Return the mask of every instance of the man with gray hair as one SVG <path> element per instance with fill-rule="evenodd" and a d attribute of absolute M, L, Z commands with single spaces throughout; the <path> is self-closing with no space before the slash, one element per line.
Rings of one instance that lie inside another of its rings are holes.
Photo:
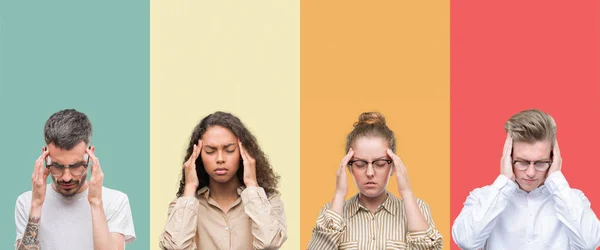
<path fill-rule="evenodd" d="M 544 111 L 535 110 L 526 110 L 512 116 L 505 124 L 507 134 L 501 160 L 500 174 L 492 185 L 473 190 L 468 197 L 461 212 L 453 224 L 452 235 L 455 242 L 462 249 L 576 249 L 596 249 L 600 244 L 600 222 L 591 208 L 591 204 L 582 191 L 571 188 L 561 171 L 562 160 L 556 135 L 556 125 L 554 119 Z"/>
<path fill-rule="evenodd" d="M 126 194 L 103 186 L 103 175 L 98 158 L 94 155 L 95 147 L 90 145 L 92 133 L 92 126 L 86 115 L 73 109 L 66 109 L 53 114 L 47 121 L 44 128 L 46 146 L 42 148 L 42 153 L 35 163 L 32 178 L 32 190 L 22 194 L 16 199 L 15 218 L 17 237 L 14 249 L 78 249 L 124 249 L 125 243 L 131 243 L 135 238 L 135 232 L 128 198 Z M 48 175 L 52 178 L 53 184 L 46 184 Z M 87 182 L 88 168 L 90 168 L 91 179 Z"/>

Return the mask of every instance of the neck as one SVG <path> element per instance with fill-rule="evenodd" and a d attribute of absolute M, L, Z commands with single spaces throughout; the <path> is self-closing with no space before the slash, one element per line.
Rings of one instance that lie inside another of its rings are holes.
<path fill-rule="evenodd" d="M 220 183 L 209 179 L 210 196 L 218 203 L 222 203 L 219 201 L 225 201 L 223 202 L 231 201 L 235 201 L 239 196 L 237 192 L 237 188 L 241 185 L 239 180 L 238 180 L 237 176 L 233 176 L 230 180 L 224 183 Z"/>
<path fill-rule="evenodd" d="M 385 202 L 385 201 L 387 197 L 387 192 L 384 191 L 384 192 L 379 195 L 375 197 L 368 197 L 362 194 L 359 194 L 359 203 L 365 207 L 372 212 L 376 212 L 378 207 Z"/>

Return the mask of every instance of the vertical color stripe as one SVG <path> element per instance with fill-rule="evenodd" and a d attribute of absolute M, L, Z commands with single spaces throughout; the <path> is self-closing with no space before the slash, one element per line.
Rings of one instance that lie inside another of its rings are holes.
<path fill-rule="evenodd" d="M 296 249 L 299 244 L 299 117 L 299 1 L 251 2 L 176 1 L 152 0 L 151 7 L 151 221 L 150 243 L 153 249 L 158 249 L 158 240 L 166 221 L 168 204 L 176 195 L 185 149 L 193 128 L 203 117 L 217 110 L 227 111 L 237 115 L 254 134 L 263 150 L 268 156 L 276 172 L 281 175 L 280 188 L 287 218 L 288 238 L 282 249 Z"/>
<path fill-rule="evenodd" d="M 321 207 L 333 197 L 337 167 L 344 155 L 345 138 L 362 111 L 378 111 L 384 114 L 391 129 L 395 131 L 398 142 L 398 153 L 407 166 L 410 179 L 415 195 L 429 204 L 437 227 L 448 241 L 449 233 L 449 175 L 450 169 L 449 96 L 449 2 L 437 2 L 433 4 L 426 2 L 375 2 L 301 1 L 301 127 L 301 250 L 306 248 Z M 356 194 L 357 190 L 349 175 L 349 197 Z M 394 175 L 388 187 L 394 194 L 398 194 Z"/>
<path fill-rule="evenodd" d="M 14 217 L 15 202 L 18 195 L 31 189 L 31 176 L 35 160 L 39 157 L 44 142 L 43 131 L 44 124 L 52 113 L 68 108 L 74 108 L 87 114 L 93 126 L 92 144 L 96 147 L 96 154 L 100 161 L 105 176 L 103 185 L 121 191 L 128 195 L 132 211 L 137 239 L 134 243 L 127 245 L 127 250 L 148 249 L 149 205 L 149 65 L 148 21 L 149 4 L 143 1 L 59 2 L 38 2 L 0 1 L 0 121 L 0 156 L 5 174 L 0 186 L 2 192 L 0 210 L 0 235 L 1 249 L 12 249 L 16 237 Z"/>
<path fill-rule="evenodd" d="M 504 124 L 510 116 L 524 109 L 539 108 L 551 114 L 557 122 L 557 134 L 563 159 L 563 172 L 572 188 L 581 189 L 593 204 L 600 202 L 600 191 L 597 187 L 597 177 L 600 172 L 595 162 L 600 136 L 600 90 L 599 37 L 600 9 L 597 1 L 570 2 L 518 1 L 489 2 L 485 1 L 452 1 L 451 72 L 451 86 L 452 188 L 451 216 L 453 221 L 462 208 L 462 204 L 472 189 L 491 184 L 499 173 L 503 144 L 505 139 Z M 595 214 L 600 214 L 598 206 L 594 204 Z M 459 249 L 452 243 L 454 249 Z"/>

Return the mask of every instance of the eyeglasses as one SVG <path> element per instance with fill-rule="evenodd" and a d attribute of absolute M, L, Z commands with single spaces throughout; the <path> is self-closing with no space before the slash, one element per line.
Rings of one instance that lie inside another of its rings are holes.
<path fill-rule="evenodd" d="M 545 171 L 551 166 L 552 162 L 553 161 L 531 161 L 519 160 L 515 160 L 514 159 L 513 164 L 517 169 L 522 171 L 526 170 L 530 167 L 529 166 L 533 165 L 536 171 L 540 171 L 541 172 Z"/>
<path fill-rule="evenodd" d="M 84 162 L 80 162 L 69 165 L 64 165 L 53 162 L 52 161 L 50 157 L 48 155 L 46 162 L 46 169 L 47 167 L 50 171 L 50 175 L 51 174 L 55 177 L 59 177 L 63 175 L 65 170 L 65 169 L 69 169 L 70 172 L 72 176 L 78 177 L 82 176 L 86 171 L 89 164 L 89 158 L 87 154 L 85 154 L 84 157 Z"/>
<path fill-rule="evenodd" d="M 375 171 L 379 171 L 384 170 L 388 167 L 390 166 L 393 161 L 392 160 L 384 159 L 381 159 L 370 162 L 369 162 L 362 160 L 357 160 L 351 161 L 347 164 L 357 170 L 363 170 L 366 172 L 368 166 L 370 163 L 373 167 Z"/>

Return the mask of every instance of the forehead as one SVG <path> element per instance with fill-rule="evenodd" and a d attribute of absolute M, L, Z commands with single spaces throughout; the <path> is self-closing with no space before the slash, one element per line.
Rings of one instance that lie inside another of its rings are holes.
<path fill-rule="evenodd" d="M 522 141 L 515 141 L 513 144 L 513 158 L 519 158 L 529 160 L 538 160 L 549 159 L 552 146 L 550 140 L 545 140 L 541 141 L 530 142 Z"/>
<path fill-rule="evenodd" d="M 205 145 L 216 146 L 220 145 L 224 145 L 237 142 L 237 137 L 228 129 L 221 126 L 213 126 L 208 128 L 202 137 L 203 143 Z"/>
<path fill-rule="evenodd" d="M 354 151 L 354 158 L 368 159 L 378 157 L 387 156 L 386 151 L 389 146 L 387 142 L 383 138 L 379 137 L 360 137 L 353 143 L 352 147 Z"/>
<path fill-rule="evenodd" d="M 70 150 L 62 149 L 57 147 L 52 143 L 48 145 L 49 155 L 53 162 L 63 163 L 67 164 L 82 161 L 86 152 L 86 144 L 82 141 Z"/>

